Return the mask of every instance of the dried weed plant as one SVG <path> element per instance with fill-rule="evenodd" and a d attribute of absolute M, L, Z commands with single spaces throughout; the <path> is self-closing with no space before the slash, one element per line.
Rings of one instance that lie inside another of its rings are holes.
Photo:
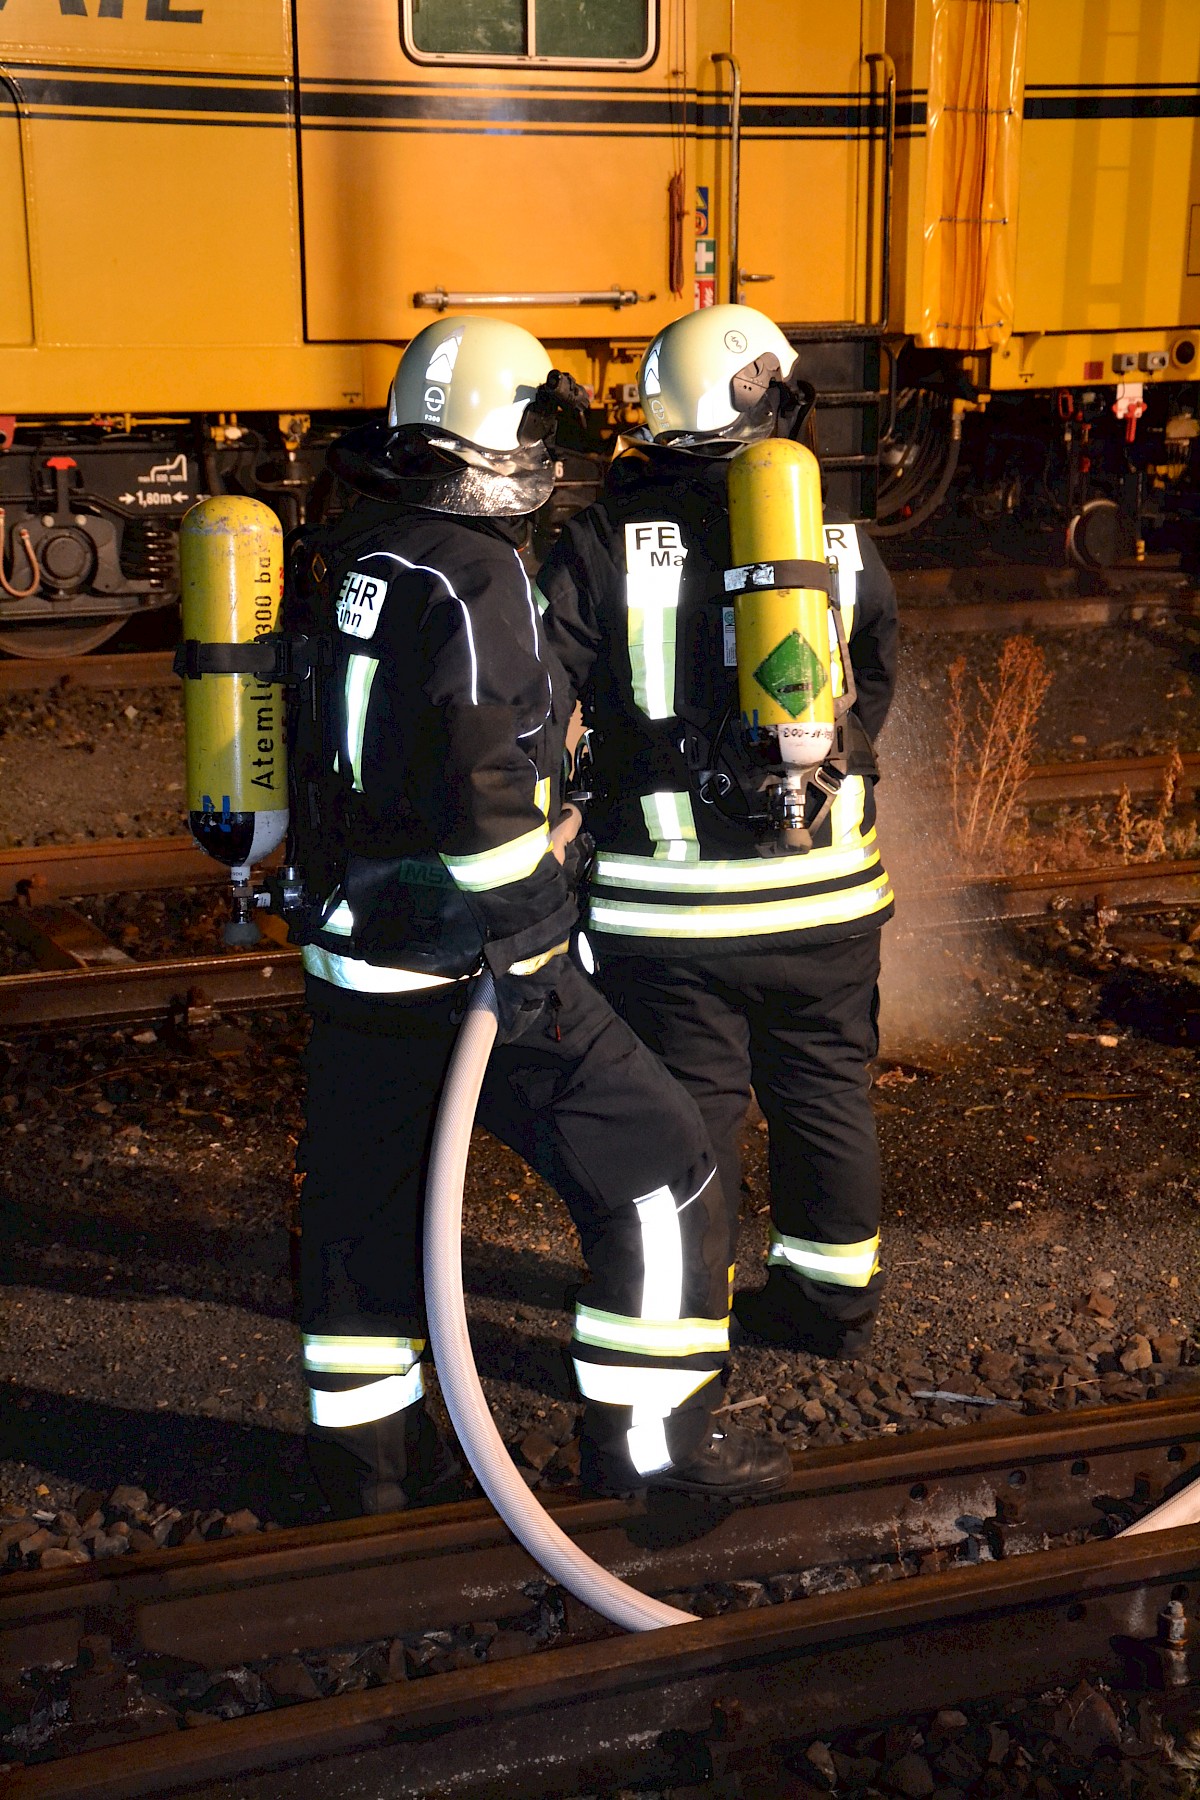
<path fill-rule="evenodd" d="M 1009 637 L 1001 647 L 993 679 L 968 678 L 965 656 L 956 658 L 949 668 L 949 759 L 953 824 L 960 851 L 976 862 L 994 855 L 1004 846 L 1031 763 L 1038 715 L 1052 680 L 1041 648 L 1026 634 Z"/>
<path fill-rule="evenodd" d="M 1177 745 L 1172 745 L 1154 811 L 1143 815 L 1134 810 L 1127 785 L 1123 784 L 1115 807 L 1111 840 L 1123 863 L 1166 860 L 1172 853 L 1179 854 L 1186 848 L 1177 830 L 1170 830 L 1185 773 L 1184 765 Z"/>

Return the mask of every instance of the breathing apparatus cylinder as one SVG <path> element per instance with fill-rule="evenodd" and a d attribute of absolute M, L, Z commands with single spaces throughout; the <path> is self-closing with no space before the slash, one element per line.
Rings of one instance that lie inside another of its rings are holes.
<path fill-rule="evenodd" d="M 208 672 L 184 681 L 187 787 L 190 832 L 200 848 L 231 870 L 236 913 L 226 941 L 257 941 L 258 933 L 251 920 L 250 868 L 282 843 L 288 827 L 287 779 L 283 687 L 256 674 L 244 672 Z M 183 637 L 214 649 L 251 644 L 276 629 L 283 585 L 283 532 L 277 517 L 265 504 L 247 496 L 213 496 L 192 507 L 183 520 L 180 537 Z"/>
<path fill-rule="evenodd" d="M 819 464 L 807 447 L 787 439 L 772 438 L 751 443 L 730 458 L 727 480 L 732 560 L 726 587 L 733 587 L 739 703 L 744 734 L 753 742 L 777 747 L 780 771 L 768 787 L 772 824 L 783 836 L 782 849 L 810 848 L 811 838 L 803 823 L 806 784 L 831 754 L 836 742 L 836 713 L 831 661 L 829 594 L 816 587 L 775 587 L 776 565 L 801 562 L 826 567 Z"/>

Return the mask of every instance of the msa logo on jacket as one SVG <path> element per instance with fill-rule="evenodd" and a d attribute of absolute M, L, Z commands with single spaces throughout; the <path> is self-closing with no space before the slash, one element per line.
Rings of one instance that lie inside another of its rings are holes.
<path fill-rule="evenodd" d="M 374 635 L 387 589 L 387 582 L 352 570 L 346 577 L 339 594 L 336 608 L 337 624 L 340 631 L 361 639 L 369 639 Z"/>

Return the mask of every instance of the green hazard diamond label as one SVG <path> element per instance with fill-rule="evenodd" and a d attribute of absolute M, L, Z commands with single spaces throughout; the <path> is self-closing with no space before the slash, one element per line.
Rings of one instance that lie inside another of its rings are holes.
<path fill-rule="evenodd" d="M 769 654 L 754 672 L 754 678 L 771 698 L 794 718 L 809 709 L 828 681 L 828 676 L 819 656 L 798 630 L 793 630 Z"/>

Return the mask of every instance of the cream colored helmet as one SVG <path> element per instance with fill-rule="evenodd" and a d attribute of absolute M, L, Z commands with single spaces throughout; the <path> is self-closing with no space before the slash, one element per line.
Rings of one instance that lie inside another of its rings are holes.
<path fill-rule="evenodd" d="M 401 358 L 389 395 L 388 421 L 391 426 L 415 425 L 434 429 L 483 450 L 512 453 L 523 445 L 519 432 L 527 408 L 551 371 L 551 360 L 539 340 L 520 326 L 498 319 L 473 316 L 446 316 L 427 326 L 415 337 Z"/>
<path fill-rule="evenodd" d="M 650 435 L 677 448 L 702 450 L 710 440 L 731 440 L 730 445 L 771 434 L 775 422 L 763 405 L 771 380 L 786 380 L 792 372 L 796 353 L 779 327 L 759 311 L 743 305 L 721 305 L 689 312 L 663 329 L 648 347 L 639 370 L 639 393 Z"/>

